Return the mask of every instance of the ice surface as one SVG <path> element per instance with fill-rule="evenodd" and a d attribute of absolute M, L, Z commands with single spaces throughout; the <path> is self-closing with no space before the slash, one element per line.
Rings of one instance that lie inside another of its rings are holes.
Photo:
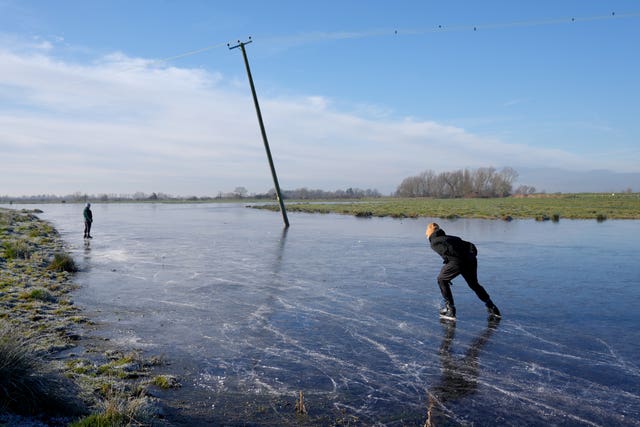
<path fill-rule="evenodd" d="M 102 323 L 101 332 L 122 343 L 166 355 L 185 386 L 167 395 L 176 402 L 175 423 L 207 425 L 216 423 L 297 424 L 292 405 L 300 390 L 305 394 L 309 422 L 396 425 L 531 425 L 640 426 L 640 332 L 640 268 L 638 264 L 638 221 L 562 221 L 558 223 L 527 221 L 437 220 L 447 232 L 475 242 L 479 250 L 479 278 L 505 316 L 499 324 L 487 322 L 485 308 L 460 278 L 453 287 L 459 318 L 454 325 L 438 320 L 439 291 L 435 279 L 442 263 L 429 248 L 423 233 L 429 220 L 362 219 L 335 215 L 290 214 L 291 228 L 283 232 L 278 213 L 248 209 L 239 205 L 94 204 L 93 240 L 85 244 L 82 239 L 82 205 L 42 205 L 42 217 L 54 223 L 70 246 L 82 270 L 77 279 L 82 286 L 74 298 Z"/>

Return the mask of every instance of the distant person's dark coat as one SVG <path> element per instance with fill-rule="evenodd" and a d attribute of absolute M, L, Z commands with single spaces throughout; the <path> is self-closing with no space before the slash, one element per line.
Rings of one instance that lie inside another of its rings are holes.
<path fill-rule="evenodd" d="M 91 221 L 92 223 L 92 211 L 91 211 L 89 206 L 88 206 L 84 209 L 83 213 L 85 221 L 90 223 Z"/>

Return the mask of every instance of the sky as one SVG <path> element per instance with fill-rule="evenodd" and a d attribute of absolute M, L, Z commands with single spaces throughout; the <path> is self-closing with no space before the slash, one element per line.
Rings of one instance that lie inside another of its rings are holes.
<path fill-rule="evenodd" d="M 575 178 L 597 170 L 600 177 L 621 174 L 639 191 L 640 161 L 640 2 L 635 0 L 437 1 L 325 0 L 321 1 L 97 0 L 0 0 L 0 195 L 164 193 L 179 196 L 212 196 L 244 186 L 250 194 L 267 192 L 273 185 L 241 51 L 227 47 L 252 40 L 245 46 L 281 188 L 286 189 L 376 189 L 390 195 L 405 178 L 429 170 L 440 172 L 487 167 L 510 167 L 521 173 L 517 184 L 541 185 L 551 169 L 559 191 L 576 191 Z"/>

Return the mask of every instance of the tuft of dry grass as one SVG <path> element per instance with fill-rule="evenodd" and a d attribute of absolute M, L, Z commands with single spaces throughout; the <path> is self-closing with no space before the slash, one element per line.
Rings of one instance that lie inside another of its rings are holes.
<path fill-rule="evenodd" d="M 99 412 L 80 419 L 70 424 L 70 427 L 110 427 L 143 426 L 154 425 L 153 419 L 157 417 L 158 413 L 158 409 L 151 398 L 147 396 L 143 388 L 138 389 L 138 394 L 133 394 L 129 391 L 115 384 L 106 390 L 106 394 L 105 398 L 101 403 Z"/>
<path fill-rule="evenodd" d="M 171 375 L 158 375 L 151 380 L 151 384 L 152 384 L 162 389 L 169 389 L 182 387 L 176 377 Z"/>
<path fill-rule="evenodd" d="M 32 251 L 27 241 L 23 239 L 19 240 L 8 240 L 3 243 L 4 251 L 4 258 L 9 260 L 18 259 L 28 259 L 31 257 Z"/>
<path fill-rule="evenodd" d="M 72 273 L 78 271 L 77 267 L 72 257 L 65 253 L 55 253 L 53 259 L 48 267 L 48 271 L 49 270 L 60 272 L 67 272 Z"/>
<path fill-rule="evenodd" d="M 307 410 L 304 401 L 304 397 L 302 391 L 299 391 L 299 396 L 296 402 L 295 406 L 295 410 L 296 414 L 301 415 L 307 415 Z"/>
<path fill-rule="evenodd" d="M 51 368 L 32 348 L 28 341 L 23 338 L 23 334 L 11 327 L 4 321 L 0 321 L 0 408 L 21 415 L 68 415 L 81 413 L 82 404 L 75 399 L 76 391 L 76 386 Z"/>

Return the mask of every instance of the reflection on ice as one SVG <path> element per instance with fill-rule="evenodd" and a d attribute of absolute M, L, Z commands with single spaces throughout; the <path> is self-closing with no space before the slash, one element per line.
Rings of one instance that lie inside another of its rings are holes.
<path fill-rule="evenodd" d="M 113 249 L 109 250 L 105 250 L 101 251 L 93 256 L 97 259 L 99 259 L 104 262 L 122 262 L 126 261 L 130 258 L 127 253 L 124 249 Z M 86 243 L 85 247 L 89 248 L 90 243 Z"/>
<path fill-rule="evenodd" d="M 640 426 L 639 330 L 640 270 L 637 266 L 637 221 L 539 223 L 532 221 L 439 221 L 450 233 L 465 235 L 480 247 L 480 283 L 486 283 L 504 316 L 499 326 L 486 323 L 486 313 L 463 282 L 455 283 L 458 311 L 456 326 L 441 325 L 438 318 L 439 292 L 435 279 L 441 265 L 430 253 L 423 231 L 428 220 L 361 219 L 332 215 L 291 215 L 292 227 L 282 233 L 276 214 L 227 205 L 96 205 L 90 248 L 78 238 L 78 206 L 43 206 L 45 219 L 51 219 L 75 252 L 83 272 L 77 277 L 82 287 L 75 297 L 103 326 L 100 332 L 119 343 L 162 353 L 172 362 L 170 369 L 181 376 L 183 388 L 166 395 L 176 403 L 167 413 L 177 425 L 256 424 L 285 425 L 311 424 L 444 425 L 535 425 Z M 309 415 L 303 421 L 294 415 L 295 398 L 302 390 Z"/>
<path fill-rule="evenodd" d="M 448 321 L 440 321 L 444 328 L 444 336 L 439 351 L 442 373 L 442 377 L 436 385 L 428 391 L 428 405 L 426 427 L 447 424 L 450 418 L 459 423 L 455 413 L 447 408 L 448 402 L 462 399 L 474 394 L 478 389 L 479 367 L 479 359 L 480 352 L 498 326 L 500 319 L 488 319 L 487 328 L 470 344 L 463 357 L 458 358 L 452 354 L 452 349 L 456 326 L 456 322 Z M 445 418 L 441 422 L 439 418 Z"/>

